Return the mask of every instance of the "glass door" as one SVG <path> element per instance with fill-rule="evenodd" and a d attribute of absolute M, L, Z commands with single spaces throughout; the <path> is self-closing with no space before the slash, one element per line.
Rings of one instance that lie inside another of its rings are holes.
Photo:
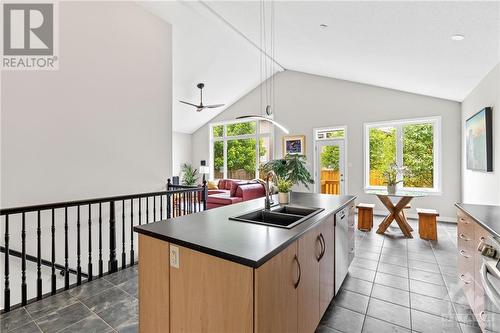
<path fill-rule="evenodd" d="M 340 140 L 326 140 L 316 141 L 315 153 L 316 155 L 316 165 L 315 176 L 316 192 L 324 194 L 332 194 L 336 195 L 345 194 L 344 167 L 345 169 L 344 152 L 344 140 Z"/>

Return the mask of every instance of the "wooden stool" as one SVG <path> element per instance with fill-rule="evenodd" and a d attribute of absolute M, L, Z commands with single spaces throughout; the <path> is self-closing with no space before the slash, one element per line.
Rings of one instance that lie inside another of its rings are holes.
<path fill-rule="evenodd" d="M 419 217 L 419 234 L 421 239 L 432 240 L 437 240 L 437 219 L 436 219 L 439 214 L 436 210 L 432 209 L 425 209 L 417 208 L 417 212 Z"/>
<path fill-rule="evenodd" d="M 360 203 L 356 206 L 358 209 L 358 229 L 362 231 L 371 231 L 371 230 L 373 226 L 373 208 L 376 206 L 373 204 L 364 203 Z"/>

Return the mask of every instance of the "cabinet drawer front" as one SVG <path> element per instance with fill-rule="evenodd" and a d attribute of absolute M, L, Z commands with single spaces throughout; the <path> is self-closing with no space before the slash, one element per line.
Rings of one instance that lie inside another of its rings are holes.
<path fill-rule="evenodd" d="M 472 256 L 473 254 L 477 244 L 476 240 L 474 236 L 474 229 L 472 228 L 471 227 L 470 231 L 457 231 L 457 245 L 458 249 L 463 249 L 468 251 Z"/>
<path fill-rule="evenodd" d="M 461 211 L 459 210 L 457 213 L 457 229 L 458 233 L 465 233 L 471 235 L 473 234 L 474 230 L 474 225 L 476 224 L 473 219 L 472 219 L 467 215 Z"/>
<path fill-rule="evenodd" d="M 458 277 L 461 283 L 462 288 L 466 296 L 468 301 L 473 308 L 474 304 L 474 254 L 472 251 L 464 249 L 458 249 Z"/>

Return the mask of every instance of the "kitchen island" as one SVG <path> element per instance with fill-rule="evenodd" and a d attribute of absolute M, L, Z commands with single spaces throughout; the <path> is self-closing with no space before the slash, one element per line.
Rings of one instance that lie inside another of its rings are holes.
<path fill-rule="evenodd" d="M 139 325 L 142 332 L 314 332 L 324 312 L 346 275 L 348 267 L 354 256 L 354 197 L 303 193 L 292 193 L 290 206 L 322 208 L 319 212 L 290 229 L 231 220 L 229 218 L 264 208 L 263 198 L 199 213 L 135 227 L 139 234 Z"/>

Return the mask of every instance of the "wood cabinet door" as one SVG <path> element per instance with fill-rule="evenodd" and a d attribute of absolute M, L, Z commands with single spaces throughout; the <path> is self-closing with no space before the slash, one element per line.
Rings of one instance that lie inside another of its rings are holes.
<path fill-rule="evenodd" d="M 295 286 L 299 278 L 297 244 L 297 240 L 280 253 L 255 270 L 254 279 L 255 277 L 255 324 L 254 331 L 261 333 L 296 333 L 298 328 L 298 313 L 297 308 L 298 302 L 298 290 Z"/>
<path fill-rule="evenodd" d="M 169 316 L 169 243 L 154 238 L 139 234 L 139 274 L 138 278 L 139 292 L 139 332 L 144 333 L 168 333 L 170 321 Z"/>
<path fill-rule="evenodd" d="M 313 333 L 319 323 L 320 319 L 319 290 L 319 263 L 318 259 L 321 251 L 320 238 L 321 225 L 309 231 L 298 240 L 298 256 L 301 269 L 301 276 L 300 283 L 298 287 L 298 331 L 301 333 Z"/>
<path fill-rule="evenodd" d="M 236 332 L 249 333 L 253 332 L 253 269 L 249 267 L 180 246 L 176 246 L 179 254 L 178 267 L 170 266 L 170 332 L 200 332 L 229 333 Z M 175 245 L 170 245 L 172 250 Z"/>
<path fill-rule="evenodd" d="M 334 223 L 334 215 L 330 215 L 321 226 L 321 234 L 323 238 L 324 253 L 320 261 L 320 277 L 319 281 L 320 285 L 319 291 L 320 299 L 320 318 L 324 314 L 334 296 L 334 259 L 335 253 L 334 232 L 335 228 Z"/>
<path fill-rule="evenodd" d="M 483 262 L 482 255 L 477 249 L 477 248 L 481 242 L 489 237 L 489 233 L 478 224 L 476 222 L 474 225 L 474 240 L 473 247 L 475 248 L 474 255 L 474 276 L 475 280 L 474 289 L 474 303 L 470 305 L 474 311 L 477 321 L 480 327 L 484 330 L 486 325 L 485 318 L 487 317 L 485 313 L 488 310 L 489 300 L 487 295 L 486 297 L 481 280 L 481 270 Z"/>

